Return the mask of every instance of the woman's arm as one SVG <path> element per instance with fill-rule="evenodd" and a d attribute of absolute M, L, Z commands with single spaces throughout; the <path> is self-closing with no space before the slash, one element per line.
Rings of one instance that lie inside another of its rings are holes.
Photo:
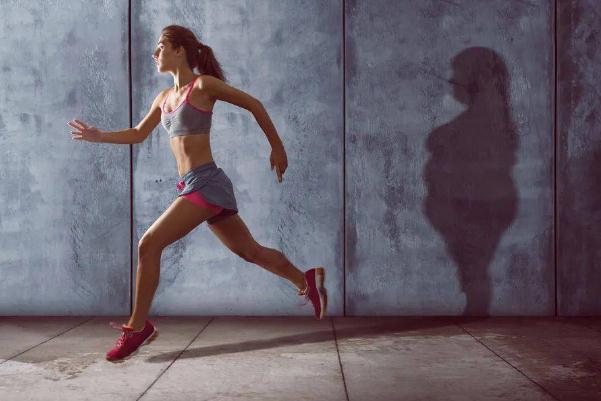
<path fill-rule="evenodd" d="M 126 128 L 128 129 L 117 131 L 100 131 L 99 136 L 99 142 L 107 143 L 124 144 L 130 144 L 139 143 L 140 133 L 134 128 Z"/>
<path fill-rule="evenodd" d="M 249 94 L 228 85 L 220 79 L 208 75 L 202 77 L 202 86 L 212 97 L 238 106 L 248 110 L 253 114 L 257 122 L 264 132 L 272 148 L 270 159 L 271 169 L 275 169 L 278 181 L 282 183 L 283 175 L 288 166 L 287 157 L 283 144 L 267 112 L 260 101 Z"/>
<path fill-rule="evenodd" d="M 138 124 L 134 129 L 137 131 L 138 141 L 134 143 L 140 143 L 144 141 L 148 136 L 156 127 L 160 123 L 161 119 L 161 109 L 160 109 L 162 100 L 167 89 L 165 89 L 158 94 L 155 98 L 147 114 Z"/>
<path fill-rule="evenodd" d="M 93 142 L 105 142 L 123 144 L 130 144 L 137 140 L 137 135 L 135 130 L 131 128 L 120 131 L 102 131 L 93 126 L 90 126 L 79 120 L 75 119 L 68 122 L 67 124 L 79 131 L 71 131 L 72 137 L 73 140 Z"/>
<path fill-rule="evenodd" d="M 223 80 L 208 75 L 201 76 L 203 89 L 207 91 L 209 95 L 215 98 L 235 105 L 245 109 L 251 112 L 259 125 L 264 132 L 269 142 L 272 147 L 283 147 L 281 140 L 268 114 L 260 101 L 244 91 L 239 90 L 227 84 Z"/>
<path fill-rule="evenodd" d="M 72 139 L 93 142 L 124 144 L 133 144 L 143 142 L 150 133 L 159 124 L 161 117 L 160 102 L 165 91 L 162 91 L 154 100 L 150 110 L 142 121 L 134 128 L 129 128 L 117 131 L 102 131 L 93 126 L 89 126 L 79 120 L 73 120 L 67 123 L 72 127 L 80 131 L 72 131 Z"/>

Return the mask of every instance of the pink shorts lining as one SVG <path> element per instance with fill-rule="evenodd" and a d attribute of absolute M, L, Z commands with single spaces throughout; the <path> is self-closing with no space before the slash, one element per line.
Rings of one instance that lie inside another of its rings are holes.
<path fill-rule="evenodd" d="M 185 195 L 181 195 L 181 197 L 185 198 L 198 205 L 204 208 L 206 208 L 217 212 L 221 212 L 224 208 L 220 206 L 209 203 L 203 198 L 199 191 L 194 191 L 196 192 L 192 192 Z"/>

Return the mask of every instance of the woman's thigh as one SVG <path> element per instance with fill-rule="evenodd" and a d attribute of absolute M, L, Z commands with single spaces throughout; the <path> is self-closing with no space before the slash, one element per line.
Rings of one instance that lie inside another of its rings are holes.
<path fill-rule="evenodd" d="M 253 237 L 245 223 L 242 219 L 239 214 L 235 214 L 224 219 L 209 225 L 208 226 L 211 230 L 221 241 L 229 249 L 236 254 L 246 259 L 251 258 L 257 251 L 260 246 Z"/>
<path fill-rule="evenodd" d="M 215 211 L 210 209 L 201 207 L 182 197 L 178 197 L 147 230 L 140 240 L 139 247 L 159 251 L 186 235 L 193 229 L 216 213 Z"/>

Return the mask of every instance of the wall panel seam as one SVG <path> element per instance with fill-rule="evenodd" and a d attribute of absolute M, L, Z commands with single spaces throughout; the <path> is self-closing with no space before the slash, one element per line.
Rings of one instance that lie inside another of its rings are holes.
<path fill-rule="evenodd" d="M 345 52 L 346 42 L 346 29 L 345 22 L 346 16 L 345 9 L 346 11 L 345 0 L 342 0 L 342 105 L 343 103 L 342 110 L 343 119 L 342 123 L 343 127 L 343 192 L 343 253 L 343 316 L 346 316 L 346 235 L 346 145 L 346 90 L 345 92 L 346 84 L 346 56 Z"/>
<path fill-rule="evenodd" d="M 558 128 L 557 108 L 558 96 L 558 44 L 558 1 L 554 0 L 554 12 L 553 27 L 554 39 L 553 43 L 554 61 L 554 87 L 553 110 L 553 198 L 553 256 L 554 266 L 554 315 L 558 317 L 558 276 L 557 272 L 558 266 L 558 214 L 557 210 L 558 198 L 558 189 L 557 172 L 558 168 L 557 164 L 559 159 L 557 142 L 558 136 L 557 132 Z"/>
<path fill-rule="evenodd" d="M 129 152 L 130 196 L 130 245 L 129 249 L 130 261 L 130 276 L 129 287 L 130 317 L 133 312 L 133 296 L 132 292 L 133 278 L 133 204 L 133 144 L 129 144 Z M 132 94 L 132 73 L 131 50 L 131 35 L 132 31 L 131 20 L 131 6 L 132 8 L 131 0 L 128 0 L 128 75 L 129 73 L 128 82 L 129 108 L 129 123 L 130 129 L 133 125 Z"/>

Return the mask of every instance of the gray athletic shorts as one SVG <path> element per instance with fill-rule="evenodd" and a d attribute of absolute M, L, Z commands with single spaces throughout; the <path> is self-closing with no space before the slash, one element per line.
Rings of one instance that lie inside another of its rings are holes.
<path fill-rule="evenodd" d="M 231 215 L 238 213 L 237 203 L 235 197 L 232 183 L 223 170 L 217 167 L 214 161 L 212 161 L 196 167 L 185 173 L 176 186 L 178 197 L 183 197 L 200 206 L 207 209 L 213 210 L 216 213 L 207 220 L 209 225 Z"/>

